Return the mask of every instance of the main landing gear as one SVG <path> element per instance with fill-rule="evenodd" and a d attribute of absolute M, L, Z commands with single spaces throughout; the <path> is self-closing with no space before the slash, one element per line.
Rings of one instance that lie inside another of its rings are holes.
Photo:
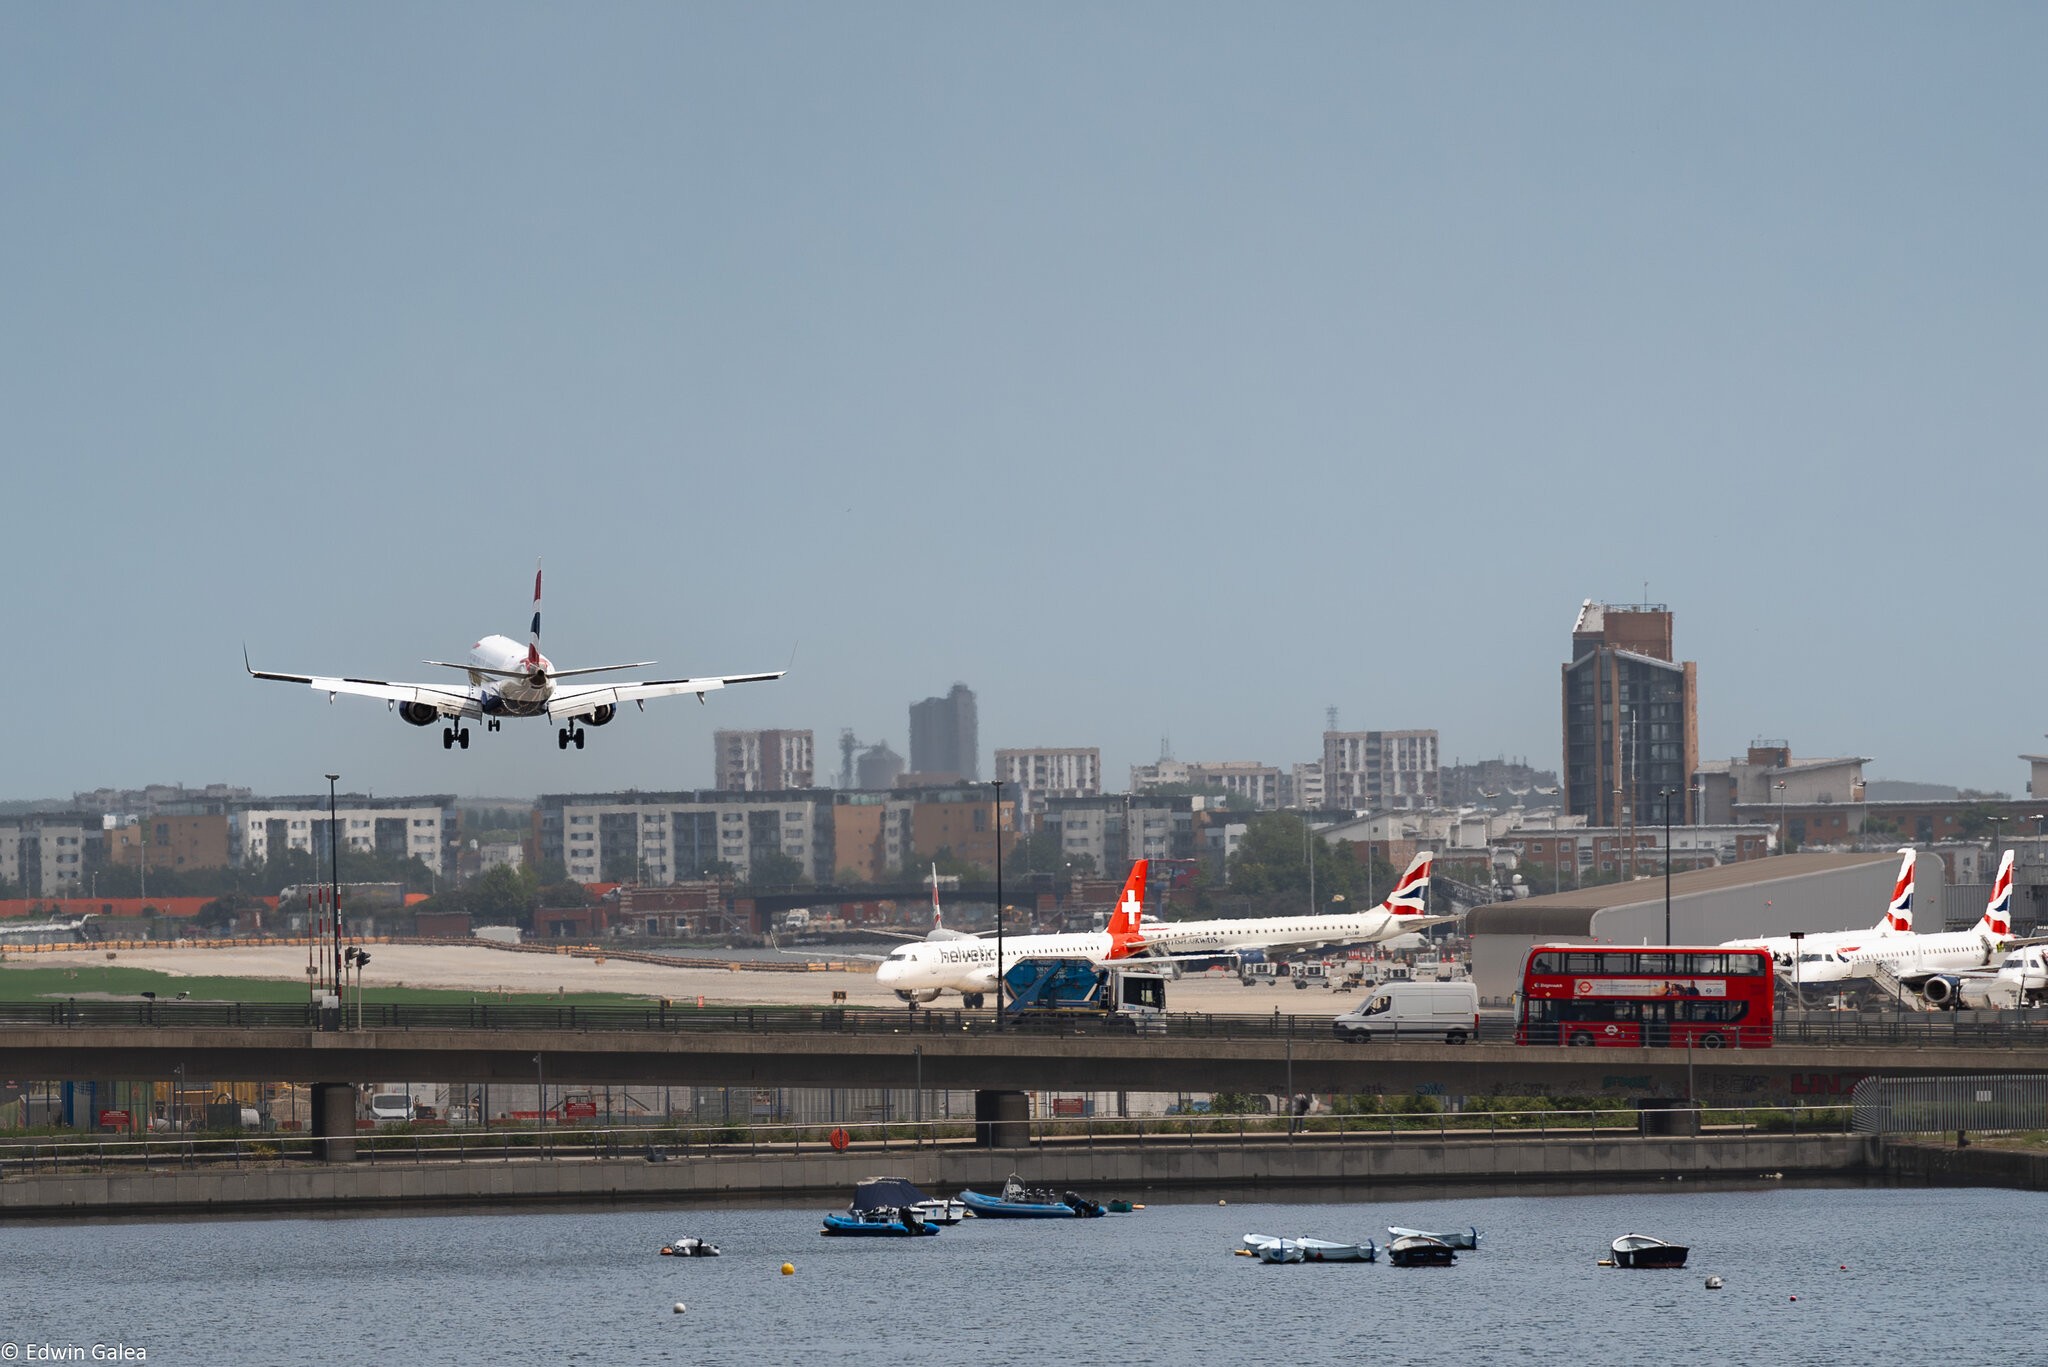
<path fill-rule="evenodd" d="M 580 750 L 584 748 L 585 740 L 585 731 L 583 727 L 562 727 L 558 732 L 558 749 L 566 750 L 573 742 L 575 748 Z"/>
<path fill-rule="evenodd" d="M 443 736 L 443 742 L 444 750 L 453 748 L 458 745 L 466 751 L 470 741 L 470 732 L 468 727 L 451 727 L 444 727 Z"/>

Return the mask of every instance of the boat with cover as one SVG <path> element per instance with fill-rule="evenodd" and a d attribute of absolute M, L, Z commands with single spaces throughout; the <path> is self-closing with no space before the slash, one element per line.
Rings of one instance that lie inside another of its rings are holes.
<path fill-rule="evenodd" d="M 1654 1237 L 1630 1233 L 1616 1238 L 1611 1244 L 1613 1265 L 1625 1268 L 1683 1268 L 1689 1253 L 1689 1247 L 1670 1243 Z"/>
<path fill-rule="evenodd" d="M 1305 1237 L 1288 1239 L 1263 1234 L 1249 1233 L 1244 1236 L 1244 1247 L 1265 1262 L 1373 1262 L 1377 1260 L 1377 1246 L 1369 1240 L 1362 1244 L 1350 1244 Z M 1299 1251 L 1299 1257 L 1269 1256 L 1268 1250 L 1283 1246 Z"/>
<path fill-rule="evenodd" d="M 1452 1266 L 1456 1261 L 1456 1253 L 1450 1246 L 1441 1240 L 1426 1235 L 1412 1234 L 1394 1239 L 1387 1247 L 1388 1261 L 1396 1267 Z"/>
<path fill-rule="evenodd" d="M 1396 1226 L 1388 1226 L 1386 1231 L 1391 1239 L 1415 1236 L 1434 1239 L 1444 1243 L 1453 1249 L 1476 1250 L 1484 1236 L 1476 1227 L 1468 1227 L 1466 1231 L 1435 1232 Z"/>
<path fill-rule="evenodd" d="M 950 1225 L 959 1223 L 970 1214 L 963 1202 L 929 1196 L 906 1179 L 887 1177 L 872 1177 L 858 1182 L 848 1210 L 853 1213 L 870 1210 L 910 1210 L 925 1224 Z"/>
<path fill-rule="evenodd" d="M 829 1213 L 824 1216 L 823 1234 L 830 1236 L 898 1237 L 935 1236 L 941 1231 L 939 1226 L 923 1222 L 914 1212 L 903 1210 L 879 1209 L 846 1214 Z"/>
<path fill-rule="evenodd" d="M 1106 1213 L 1102 1205 L 1072 1192 L 1056 1193 L 1047 1190 L 1027 1188 L 1013 1173 L 1006 1181 L 1000 1195 L 992 1196 L 969 1189 L 961 1191 L 959 1199 L 975 1216 L 990 1218 L 1048 1218 L 1099 1217 Z"/>
<path fill-rule="evenodd" d="M 720 1255 L 720 1250 L 716 1245 L 695 1237 L 685 1237 L 672 1241 L 660 1248 L 661 1256 L 688 1257 L 716 1257 Z"/>

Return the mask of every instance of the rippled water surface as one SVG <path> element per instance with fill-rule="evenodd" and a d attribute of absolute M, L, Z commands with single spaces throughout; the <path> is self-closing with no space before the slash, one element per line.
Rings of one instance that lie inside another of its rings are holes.
<path fill-rule="evenodd" d="M 1988 1189 L 1770 1187 L 1752 1190 L 1532 1196 L 1348 1204 L 1168 1203 L 1095 1221 L 969 1222 L 926 1240 L 821 1239 L 817 1207 L 32 1226 L 0 1228 L 0 1271 L 7 1293 L 0 1345 L 142 1347 L 150 1363 L 688 1363 L 1197 1364 L 1427 1362 L 1445 1367 L 1522 1362 L 2042 1362 L 2048 1354 L 2024 1307 L 2048 1251 L 2048 1195 Z M 1387 1223 L 1433 1228 L 1479 1225 L 1487 1240 L 1451 1270 L 1398 1270 L 1384 1264 L 1268 1266 L 1231 1253 L 1246 1231 L 1382 1241 Z M 1694 1248 L 1683 1272 L 1630 1272 L 1595 1266 L 1616 1234 L 1653 1233 Z M 726 1251 L 715 1261 L 659 1258 L 660 1243 L 685 1233 L 710 1238 Z"/>

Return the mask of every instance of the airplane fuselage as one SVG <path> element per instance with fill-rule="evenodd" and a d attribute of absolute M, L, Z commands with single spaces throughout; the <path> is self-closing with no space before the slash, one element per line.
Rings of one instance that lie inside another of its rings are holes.
<path fill-rule="evenodd" d="M 1914 932 L 1892 932 L 1878 929 L 1856 932 L 1847 931 L 1808 934 L 1798 941 L 1782 936 L 1726 941 L 1721 948 L 1761 948 L 1768 952 L 1778 973 L 1788 981 L 1796 980 L 1804 984 L 1819 984 L 1843 980 L 1855 975 L 1853 964 L 1846 956 L 1863 948 L 1888 945 L 1893 941 L 1910 941 L 1918 938 Z"/>
<path fill-rule="evenodd" d="M 1319 945 L 1376 943 L 1410 932 L 1403 922 L 1426 918 L 1403 917 L 1376 910 L 1351 914 L 1315 916 L 1148 923 L 1143 929 L 1143 948 L 1180 955 L 1310 947 Z"/>
<path fill-rule="evenodd" d="M 479 708 L 486 717 L 529 717 L 545 715 L 555 690 L 553 663 L 543 655 L 529 656 L 529 647 L 502 635 L 489 635 L 472 645 L 468 663 L 473 666 L 468 675 L 471 685 L 479 690 Z M 538 684 L 530 678 L 505 678 L 505 673 L 523 671 L 538 678 Z M 538 658 L 538 668 L 531 661 Z"/>
<path fill-rule="evenodd" d="M 896 947 L 876 969 L 877 984 L 900 994 L 934 995 L 947 990 L 970 994 L 992 990 L 999 974 L 996 939 L 989 937 L 914 942 Z M 1006 969 L 1023 960 L 1038 958 L 1084 958 L 1099 966 L 1127 959 L 1106 931 L 1004 936 L 1002 947 L 1002 968 Z"/>
<path fill-rule="evenodd" d="M 1930 974 L 1942 974 L 1981 967 L 1999 962 L 2005 952 L 2002 944 L 1976 930 L 1882 937 L 1836 953 L 1852 974 L 1860 966 L 1880 964 L 1901 977 Z"/>

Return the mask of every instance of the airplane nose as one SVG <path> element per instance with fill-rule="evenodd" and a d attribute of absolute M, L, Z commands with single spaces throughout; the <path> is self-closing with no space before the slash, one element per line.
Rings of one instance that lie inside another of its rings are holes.
<path fill-rule="evenodd" d="M 893 961 L 886 961 L 878 965 L 875 976 L 879 984 L 886 985 L 894 981 L 900 974 L 900 964 Z"/>

